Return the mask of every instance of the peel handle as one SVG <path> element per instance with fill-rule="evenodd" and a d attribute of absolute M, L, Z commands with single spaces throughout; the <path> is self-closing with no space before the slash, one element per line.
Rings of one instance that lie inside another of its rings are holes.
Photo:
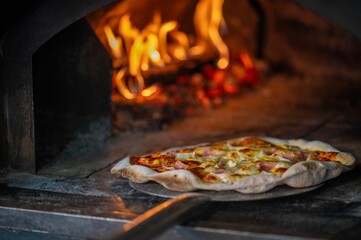
<path fill-rule="evenodd" d="M 149 239 L 161 234 L 163 232 L 175 224 L 180 222 L 185 219 L 186 216 L 189 211 L 202 204 L 210 200 L 210 198 L 204 195 L 196 193 L 188 193 L 186 194 L 182 194 L 172 199 L 166 201 L 142 214 L 134 219 L 130 222 L 125 224 L 122 228 L 112 234 L 107 240 L 122 240 Z"/>

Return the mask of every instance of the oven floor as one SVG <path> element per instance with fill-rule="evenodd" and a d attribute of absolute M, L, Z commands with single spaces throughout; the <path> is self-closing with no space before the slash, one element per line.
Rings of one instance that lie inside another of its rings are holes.
<path fill-rule="evenodd" d="M 110 168 L 120 159 L 129 154 L 143 154 L 172 147 L 249 135 L 264 135 L 283 138 L 301 138 L 325 141 L 344 151 L 352 152 L 360 162 L 361 156 L 361 75 L 344 78 L 335 77 L 326 79 L 306 76 L 288 76 L 280 73 L 261 83 L 259 89 L 246 91 L 238 97 L 227 99 L 221 107 L 211 110 L 204 110 L 190 117 L 176 121 L 160 132 L 134 133 L 126 133 L 112 138 L 106 146 L 101 146 L 96 153 L 92 153 L 92 161 L 86 154 L 67 161 L 56 161 L 40 170 L 37 175 L 22 173 L 3 173 L 0 179 L 0 239 L 94 239 L 103 238 L 129 220 L 166 200 L 145 194 L 132 189 L 126 179 L 120 179 L 110 175 Z M 276 199 L 251 202 L 209 203 L 197 210 L 197 214 L 163 234 L 159 239 L 238 239 L 242 237 L 246 239 L 303 239 L 356 238 L 361 235 L 361 167 L 357 165 L 355 169 L 329 181 L 317 190 L 299 195 Z"/>
<path fill-rule="evenodd" d="M 126 180 L 109 177 L 104 177 L 83 179 L 66 177 L 44 176 L 17 173 L 8 175 L 6 184 L 2 183 L 0 187 L 0 239 L 102 239 L 131 219 L 162 202 L 166 199 L 145 194 L 132 189 Z M 315 239 L 346 238 L 355 239 L 361 235 L 361 167 L 358 166 L 350 172 L 328 182 L 316 190 L 298 195 L 274 199 L 249 202 L 215 202 L 204 204 L 186 221 L 162 234 L 158 239 L 238 239 L 242 237 L 249 239 Z"/>

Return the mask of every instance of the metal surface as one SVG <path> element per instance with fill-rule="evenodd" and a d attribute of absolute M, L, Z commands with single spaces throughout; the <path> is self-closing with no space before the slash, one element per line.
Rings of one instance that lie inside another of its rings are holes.
<path fill-rule="evenodd" d="M 181 221 L 189 217 L 189 211 L 206 202 L 209 201 L 210 198 L 202 194 L 190 193 L 180 195 L 157 206 L 134 219 L 132 222 L 126 224 L 120 229 L 107 239 L 110 240 L 117 240 L 122 239 L 126 240 L 147 239 L 153 238 L 163 232 L 176 223 Z"/>
<path fill-rule="evenodd" d="M 127 179 L 119 178 L 111 178 L 110 173 L 106 176 L 84 179 L 69 177 L 45 176 L 26 174 L 12 174 L 7 177 L 1 174 L 0 183 L 0 229 L 0 239 L 58 239 L 57 236 L 66 236 L 65 239 L 78 239 L 100 238 L 106 236 L 150 209 L 162 204 L 166 199 L 138 191 L 131 187 Z M 202 240 L 217 239 L 307 239 L 321 238 L 326 239 L 358 239 L 361 234 L 361 167 L 357 165 L 355 169 L 329 181 L 321 187 L 314 191 L 294 196 L 256 201 L 232 202 L 211 202 L 198 206 L 190 218 L 171 228 L 155 239 L 198 239 Z"/>
<path fill-rule="evenodd" d="M 252 201 L 264 199 L 270 199 L 299 194 L 313 190 L 321 186 L 322 185 L 318 185 L 306 188 L 299 188 L 297 189 L 284 186 L 277 187 L 267 192 L 259 194 L 243 194 L 233 191 L 224 191 L 220 192 L 212 191 L 200 191 L 189 193 L 185 193 L 172 191 L 165 188 L 161 185 L 155 182 L 151 182 L 140 184 L 130 182 L 130 186 L 139 191 L 152 195 L 169 198 L 171 199 L 146 212 L 135 219 L 132 222 L 125 225 L 120 229 L 112 234 L 107 240 L 115 240 L 150 239 L 162 233 L 174 224 L 180 222 L 195 208 L 208 201 L 218 201 L 222 202 L 239 201 Z"/>
<path fill-rule="evenodd" d="M 234 191 L 224 191 L 220 192 L 214 191 L 198 191 L 196 192 L 209 197 L 213 201 L 227 202 L 234 201 L 250 201 L 266 199 L 270 199 L 289 196 L 303 193 L 311 191 L 320 187 L 322 184 L 318 185 L 304 188 L 293 188 L 286 186 L 279 186 L 271 190 L 264 193 L 254 194 L 244 194 Z M 130 185 L 135 189 L 144 193 L 150 194 L 156 196 L 168 198 L 173 198 L 183 194 L 185 193 L 180 192 L 172 191 L 165 188 L 161 185 L 154 182 L 150 182 L 141 184 L 137 183 L 130 182 Z"/>

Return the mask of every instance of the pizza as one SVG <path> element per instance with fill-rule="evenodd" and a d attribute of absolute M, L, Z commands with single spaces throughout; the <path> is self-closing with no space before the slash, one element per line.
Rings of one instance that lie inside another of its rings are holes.
<path fill-rule="evenodd" d="M 192 146 L 176 148 L 143 156 L 130 156 L 120 161 L 111 169 L 111 173 L 120 175 L 136 183 L 143 183 L 154 180 L 170 190 L 179 191 L 212 190 L 221 191 L 232 190 L 244 193 L 261 193 L 269 190 L 279 185 L 286 185 L 296 188 L 308 187 L 322 183 L 327 180 L 338 176 L 343 172 L 351 169 L 355 166 L 356 160 L 352 154 L 339 151 L 330 145 L 320 141 L 308 141 L 300 139 L 292 139 L 288 140 L 266 137 L 255 137 L 251 136 Z"/>

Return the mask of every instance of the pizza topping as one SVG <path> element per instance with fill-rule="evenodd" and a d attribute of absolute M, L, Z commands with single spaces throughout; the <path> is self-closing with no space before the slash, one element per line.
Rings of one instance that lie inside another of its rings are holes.
<path fill-rule="evenodd" d="M 337 160 L 337 157 L 338 153 L 336 152 L 313 152 L 307 157 L 311 160 L 326 161 L 333 161 Z"/>
<path fill-rule="evenodd" d="M 215 166 L 215 168 L 220 169 L 225 169 L 224 164 L 223 166 L 222 162 L 218 162 Z"/>
<path fill-rule="evenodd" d="M 174 164 L 174 168 L 177 169 L 188 169 L 189 167 L 186 163 L 185 165 L 182 161 L 178 161 L 178 159 Z"/>
<path fill-rule="evenodd" d="M 175 158 L 181 160 L 195 159 L 196 155 L 194 151 L 192 152 L 187 152 L 177 153 Z"/>
<path fill-rule="evenodd" d="M 280 161 L 279 163 L 278 161 L 275 167 L 276 168 L 280 168 L 287 169 L 293 165 L 291 164 L 293 163 L 289 162 Z"/>
<path fill-rule="evenodd" d="M 226 167 L 229 168 L 235 167 L 237 165 L 234 161 L 230 160 L 226 163 Z"/>
<path fill-rule="evenodd" d="M 284 152 L 286 153 L 281 153 L 281 156 L 286 159 L 287 159 L 292 162 L 296 162 L 297 160 L 296 153 L 294 152 Z"/>
<path fill-rule="evenodd" d="M 278 162 L 268 162 L 270 161 L 264 162 L 258 161 L 260 167 L 259 168 L 260 171 L 264 171 L 269 172 L 269 171 L 277 166 Z"/>
<path fill-rule="evenodd" d="M 281 175 L 294 164 L 303 161 L 313 160 L 320 161 L 339 161 L 340 157 L 338 152 L 332 152 L 310 151 L 294 146 L 286 145 L 276 145 L 259 138 L 254 137 L 250 137 L 239 140 L 234 140 L 219 142 L 215 144 L 211 144 L 178 150 L 165 153 L 157 153 L 142 157 L 130 157 L 131 164 L 147 166 L 155 171 L 160 172 L 181 169 L 189 170 L 205 182 L 214 183 L 219 182 L 230 183 L 235 180 L 246 176 L 262 174 L 269 174 L 277 176 L 283 176 Z"/>
<path fill-rule="evenodd" d="M 271 148 L 269 148 L 263 149 L 263 151 L 265 155 L 273 155 L 277 150 L 277 148 L 273 147 Z"/>
<path fill-rule="evenodd" d="M 248 137 L 250 138 L 241 139 L 243 140 L 233 142 L 232 145 L 235 146 L 245 146 L 250 147 L 248 146 L 255 147 L 269 147 L 274 145 L 270 143 L 259 138 L 253 137 Z"/>
<path fill-rule="evenodd" d="M 219 170 L 214 167 L 211 166 L 209 167 L 204 168 L 204 170 L 206 173 L 210 173 L 218 171 Z"/>
<path fill-rule="evenodd" d="M 196 154 L 202 157 L 208 156 L 212 155 L 212 148 L 210 147 L 198 147 L 200 148 L 196 148 L 195 151 Z"/>
<path fill-rule="evenodd" d="M 211 183 L 218 183 L 222 180 L 213 174 L 211 173 L 206 175 L 202 178 L 203 181 Z"/>
<path fill-rule="evenodd" d="M 299 151 L 298 154 L 298 159 L 300 159 L 302 161 L 308 160 L 307 159 L 310 153 L 305 151 Z"/>
<path fill-rule="evenodd" d="M 210 167 L 214 167 L 217 163 L 217 161 L 213 160 L 209 160 L 211 161 L 207 161 L 199 165 L 199 167 L 204 168 Z"/>
<path fill-rule="evenodd" d="M 283 174 L 288 168 L 273 168 L 269 171 L 272 173 L 279 176 L 282 176 Z"/>
<path fill-rule="evenodd" d="M 235 173 L 235 174 L 242 175 L 256 175 L 261 173 L 259 168 L 260 168 L 259 164 L 255 163 L 250 164 L 246 165 L 240 167 Z"/>

